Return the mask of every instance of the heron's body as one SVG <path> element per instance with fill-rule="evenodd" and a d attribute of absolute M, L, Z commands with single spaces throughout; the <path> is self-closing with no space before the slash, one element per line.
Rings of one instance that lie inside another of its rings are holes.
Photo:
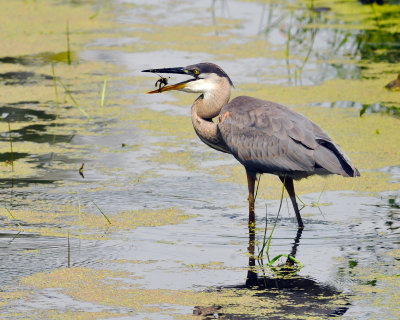
<path fill-rule="evenodd" d="M 169 73 L 179 73 L 191 75 L 194 79 L 156 90 L 150 93 L 160 92 L 174 89 L 188 92 L 201 93 L 192 106 L 192 121 L 194 129 L 201 140 L 214 149 L 231 154 L 245 167 L 248 176 L 250 219 L 254 221 L 254 183 L 257 174 L 267 173 L 277 175 L 285 185 L 292 201 L 299 227 L 304 227 L 296 202 L 293 181 L 307 177 L 315 174 L 320 175 L 337 174 L 347 177 L 360 176 L 358 172 L 342 149 L 316 124 L 302 115 L 286 107 L 276 103 L 245 96 L 236 97 L 229 103 L 232 81 L 221 68 L 211 63 L 201 63 L 183 68 L 173 68 L 146 70 L 146 72 Z"/>
<path fill-rule="evenodd" d="M 291 178 L 296 180 L 316 174 L 320 175 L 337 174 L 345 176 L 355 176 L 357 172 L 341 148 L 316 124 L 302 115 L 276 103 L 245 96 L 241 96 L 234 99 L 221 110 L 221 116 L 218 127 L 224 142 L 228 147 L 230 153 L 252 173 L 268 173 Z"/>

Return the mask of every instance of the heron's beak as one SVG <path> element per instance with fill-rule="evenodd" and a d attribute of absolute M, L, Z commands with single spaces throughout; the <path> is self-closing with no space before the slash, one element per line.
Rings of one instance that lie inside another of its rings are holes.
<path fill-rule="evenodd" d="M 173 85 L 165 86 L 155 90 L 146 93 L 149 94 L 156 93 L 160 93 L 166 91 L 173 90 L 177 90 L 181 89 L 185 87 L 187 83 L 192 81 L 196 79 L 191 79 L 183 82 L 178 83 Z"/>
<path fill-rule="evenodd" d="M 142 72 L 160 73 L 179 74 L 185 74 L 190 75 L 189 71 L 182 67 L 176 67 L 174 68 L 170 68 L 152 69 L 142 70 Z M 178 90 L 184 88 L 187 84 L 187 83 L 197 79 L 191 79 L 179 83 L 167 86 L 161 87 L 158 89 L 148 92 L 147 93 L 147 94 L 158 93 L 171 90 Z"/>
<path fill-rule="evenodd" d="M 181 67 L 175 67 L 173 68 L 166 68 L 154 69 L 150 69 L 142 70 L 142 72 L 158 73 L 162 73 L 179 74 L 188 74 L 188 72 L 185 68 Z"/>

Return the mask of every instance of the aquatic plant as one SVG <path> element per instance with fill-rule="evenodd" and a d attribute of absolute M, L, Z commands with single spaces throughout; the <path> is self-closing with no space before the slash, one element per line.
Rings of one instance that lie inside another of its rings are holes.
<path fill-rule="evenodd" d="M 105 79 L 104 79 L 102 92 L 101 97 L 100 105 L 103 110 L 104 105 L 106 90 L 106 88 L 108 77 L 107 75 Z"/>
<path fill-rule="evenodd" d="M 57 87 L 57 81 L 55 73 L 54 62 L 52 62 L 51 65 L 52 69 L 53 83 L 55 92 L 56 102 L 56 120 L 58 119 L 59 113 L 59 103 L 60 105 L 59 99 Z"/>
<path fill-rule="evenodd" d="M 70 260 L 71 256 L 70 249 L 70 242 L 69 231 L 67 234 L 67 267 L 70 268 Z"/>
<path fill-rule="evenodd" d="M 265 224 L 263 240 L 261 249 L 260 250 L 258 257 L 258 261 L 260 262 L 262 267 L 263 267 L 263 261 L 264 249 L 267 256 L 268 262 L 270 263 L 269 251 L 273 233 L 275 229 L 278 220 L 282 205 L 284 190 L 285 184 L 285 180 L 284 180 L 282 185 L 282 189 L 279 208 L 278 211 L 273 227 L 267 241 L 267 238 L 268 220 L 267 205 L 266 208 L 266 213 Z"/>
<path fill-rule="evenodd" d="M 5 208 L 10 217 L 15 221 L 18 226 L 20 230 L 20 232 L 23 231 L 23 228 L 15 217 L 12 213 L 11 210 L 6 207 L 7 208 Z"/>
<path fill-rule="evenodd" d="M 95 206 L 100 212 L 107 221 L 110 225 L 111 223 L 111 222 L 104 212 L 102 211 L 94 201 L 91 202 L 95 205 Z"/>
<path fill-rule="evenodd" d="M 303 267 L 302 263 L 297 259 L 293 256 L 289 254 L 280 254 L 276 256 L 268 263 L 268 267 L 277 274 L 284 277 L 286 276 L 293 275 L 299 272 Z M 287 263 L 276 266 L 273 264 L 277 261 L 282 257 L 286 257 L 286 262 Z"/>
<path fill-rule="evenodd" d="M 66 30 L 67 46 L 67 60 L 69 66 L 71 63 L 71 58 L 70 41 L 70 37 L 69 26 L 69 22 L 67 19 L 66 26 Z"/>
<path fill-rule="evenodd" d="M 268 219 L 267 204 L 266 206 L 266 210 L 265 225 L 262 246 L 259 251 L 258 258 L 258 262 L 261 268 L 264 275 L 264 282 L 266 282 L 265 272 L 264 274 L 265 266 L 263 260 L 264 252 L 266 253 L 268 261 L 267 267 L 276 274 L 283 277 L 293 275 L 299 272 L 303 267 L 302 263 L 296 258 L 292 248 L 292 254 L 281 253 L 271 259 L 270 260 L 269 252 L 272 238 L 279 216 L 282 206 L 283 198 L 285 187 L 285 179 L 283 182 L 280 201 L 278 211 L 273 227 L 267 240 Z M 276 266 L 275 263 L 277 261 L 282 257 L 286 257 L 286 263 Z M 296 239 L 299 239 L 301 234 L 301 228 L 300 233 L 298 232 Z"/>
<path fill-rule="evenodd" d="M 82 106 L 80 106 L 72 95 L 70 91 L 64 84 L 61 80 L 58 79 L 58 82 L 61 84 L 65 91 L 72 101 L 75 107 L 78 108 L 81 113 L 86 116 L 89 121 L 91 118 L 87 112 L 86 112 Z"/>
<path fill-rule="evenodd" d="M 14 156 L 13 152 L 12 135 L 10 123 L 10 120 L 8 120 L 8 127 L 9 135 L 10 151 L 10 158 L 12 170 L 13 173 L 14 171 Z"/>

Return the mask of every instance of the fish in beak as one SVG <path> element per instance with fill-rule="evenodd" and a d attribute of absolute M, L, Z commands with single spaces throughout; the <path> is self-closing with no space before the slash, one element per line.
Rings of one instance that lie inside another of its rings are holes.
<path fill-rule="evenodd" d="M 189 75 L 194 77 L 194 79 L 190 79 L 176 84 L 170 85 L 166 85 L 167 82 L 168 81 L 161 82 L 159 88 L 155 90 L 148 92 L 147 93 L 147 94 L 158 93 L 171 90 L 179 90 L 185 88 L 188 83 L 197 79 L 196 75 L 192 71 L 182 67 L 176 67 L 174 68 L 168 68 L 152 69 L 142 70 L 142 72 L 148 72 L 157 74 L 161 74 L 165 73 L 170 74 L 184 74 Z M 161 77 L 156 83 L 156 87 L 160 80 L 165 80 L 167 79 L 160 76 Z M 161 87 L 162 83 L 166 84 L 164 85 L 166 86 Z"/>

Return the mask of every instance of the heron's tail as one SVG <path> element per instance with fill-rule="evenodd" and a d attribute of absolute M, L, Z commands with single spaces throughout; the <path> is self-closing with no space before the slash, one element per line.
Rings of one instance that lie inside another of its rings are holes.
<path fill-rule="evenodd" d="M 315 149 L 315 161 L 317 165 L 327 170 L 332 173 L 341 175 L 347 177 L 353 177 L 360 176 L 359 171 L 354 166 L 351 161 L 348 157 L 339 146 L 332 141 L 328 141 L 323 139 L 316 139 L 320 146 Z"/>

